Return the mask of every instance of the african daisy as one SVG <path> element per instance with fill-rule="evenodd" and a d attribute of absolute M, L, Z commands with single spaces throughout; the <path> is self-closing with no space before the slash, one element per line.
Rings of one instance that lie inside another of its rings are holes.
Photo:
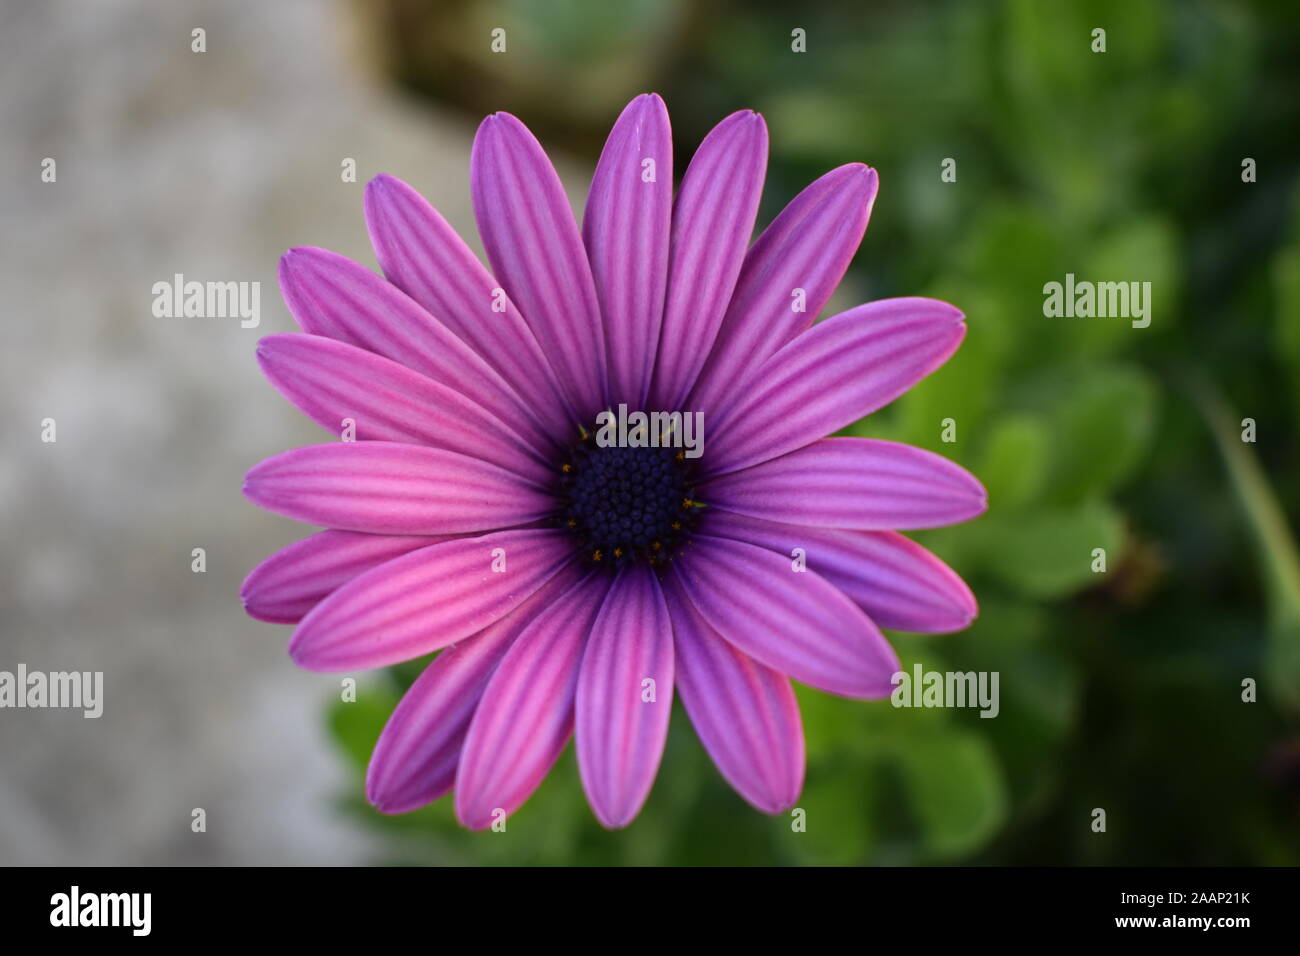
<path fill-rule="evenodd" d="M 294 248 L 281 260 L 280 287 L 304 334 L 270 335 L 258 344 L 258 361 L 272 384 L 309 417 L 345 439 L 277 454 L 249 471 L 244 494 L 272 512 L 327 528 L 271 556 L 250 574 L 241 593 L 250 616 L 296 626 L 289 651 L 299 666 L 328 673 L 377 668 L 440 651 L 405 695 L 378 740 L 367 776 L 367 797 L 383 813 L 411 811 L 454 790 L 458 819 L 478 829 L 523 805 L 574 736 L 582 784 L 598 820 L 612 829 L 630 823 L 644 804 L 659 767 L 675 693 L 723 777 L 753 806 L 771 814 L 791 807 L 802 789 L 805 745 L 791 678 L 836 695 L 867 699 L 888 696 L 899 661 L 878 628 L 940 633 L 964 628 L 977 612 L 970 590 L 938 558 L 896 532 L 964 521 L 985 510 L 985 492 L 968 472 L 929 451 L 881 440 L 825 437 L 884 406 L 945 362 L 964 338 L 963 314 L 943 301 L 909 297 L 867 303 L 814 324 L 862 239 L 877 190 L 877 173 L 860 163 L 836 168 L 809 186 L 749 245 L 766 168 L 767 132 L 761 116 L 745 110 L 725 118 L 698 147 L 674 199 L 669 115 L 656 94 L 630 102 L 611 132 L 594 174 L 581 231 L 546 153 L 518 118 L 500 112 L 483 121 L 472 149 L 472 200 L 491 272 L 414 189 L 387 175 L 370 182 L 364 199 L 368 228 L 384 277 L 323 248 Z M 696 459 L 671 448 L 595 442 L 597 415 L 616 406 L 702 414 L 707 436 Z"/>

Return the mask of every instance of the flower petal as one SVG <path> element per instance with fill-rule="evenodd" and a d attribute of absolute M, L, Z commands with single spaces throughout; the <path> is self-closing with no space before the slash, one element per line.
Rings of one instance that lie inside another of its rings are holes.
<path fill-rule="evenodd" d="M 445 539 L 427 536 L 399 536 L 364 534 L 346 531 L 326 530 L 302 539 L 271 555 L 252 570 L 243 583 L 240 593 L 246 612 L 255 619 L 278 624 L 295 624 L 326 596 L 351 579 L 394 558 Z"/>
<path fill-rule="evenodd" d="M 287 451 L 262 461 L 248 472 L 243 491 L 253 503 L 288 518 L 339 529 L 381 534 L 451 534 L 476 532 L 522 524 L 541 518 L 554 507 L 554 501 L 525 480 L 493 464 L 442 449 L 391 442 L 367 441 L 316 445 Z"/>
<path fill-rule="evenodd" d="M 344 419 L 352 419 L 357 439 L 423 444 L 456 452 L 496 464 L 535 483 L 544 484 L 553 473 L 530 447 L 498 418 L 460 393 L 384 357 L 327 337 L 304 334 L 284 334 L 265 337 L 258 343 L 257 360 L 270 382 L 300 410 L 337 436 L 344 432 Z"/>
<path fill-rule="evenodd" d="M 966 330 L 962 314 L 950 304 L 923 298 L 897 298 L 861 305 L 817 324 L 778 351 L 756 373 L 745 396 L 710 423 L 711 441 L 706 451 L 712 474 L 734 471 L 785 454 L 835 432 L 889 403 L 946 361 L 961 343 Z"/>
<path fill-rule="evenodd" d="M 766 229 L 747 254 L 717 340 L 686 406 L 712 415 L 739 396 L 752 371 L 816 320 L 841 280 L 863 237 L 877 192 L 877 171 L 859 163 L 835 168 L 805 188 Z M 804 295 L 801 304 L 793 297 L 798 289 Z"/>
<path fill-rule="evenodd" d="M 987 510 L 987 496 L 982 486 L 967 470 L 936 454 L 907 444 L 863 438 L 826 438 L 775 459 L 713 479 L 701 486 L 700 497 L 712 506 L 759 518 L 801 525 L 872 530 L 935 528 L 968 520 Z"/>
<path fill-rule="evenodd" d="M 567 407 L 546 357 L 528 325 L 513 304 L 494 295 L 499 284 L 442 216 L 414 189 L 395 177 L 380 175 L 367 184 L 364 203 L 368 230 L 380 265 L 389 281 L 432 314 L 487 361 L 523 400 L 524 408 L 547 430 L 559 435 L 572 428 L 575 414 Z"/>
<path fill-rule="evenodd" d="M 808 567 L 852 598 L 878 626 L 917 633 L 947 633 L 966 629 L 978 614 L 976 598 L 958 575 L 924 547 L 893 531 L 866 532 L 794 526 L 710 510 L 701 529 L 710 534 L 754 543 L 790 558 L 795 548 L 802 549 Z"/>
<path fill-rule="evenodd" d="M 535 422 L 524 400 L 468 345 L 392 284 L 350 259 L 322 248 L 302 247 L 289 250 L 281 259 L 278 277 L 285 302 L 304 332 L 333 338 L 389 358 L 459 392 L 500 417 L 513 430 L 541 448 L 551 439 Z"/>
<path fill-rule="evenodd" d="M 676 684 L 683 704 L 701 741 L 726 781 L 749 803 L 764 813 L 779 813 L 792 807 L 802 789 L 805 765 L 804 739 L 799 709 L 789 678 L 741 653 L 715 631 L 671 582 L 666 596 L 674 630 Z"/>
<path fill-rule="evenodd" d="M 467 638 L 502 618 L 553 577 L 572 558 L 572 550 L 564 536 L 548 529 L 513 529 L 471 538 L 467 537 L 441 542 L 395 559 L 361 575 L 329 595 L 302 620 L 290 641 L 290 654 L 299 665 L 309 670 L 331 672 L 381 667 L 418 657 Z"/>
<path fill-rule="evenodd" d="M 814 572 L 794 573 L 790 559 L 747 542 L 696 534 L 691 549 L 674 562 L 675 575 L 685 596 L 715 630 L 740 650 L 781 673 L 825 691 L 845 697 L 876 698 L 890 695 L 892 675 L 898 671 L 898 659 L 873 622 L 842 592 Z"/>
<path fill-rule="evenodd" d="M 663 752 L 672 706 L 673 682 L 673 631 L 658 579 L 648 565 L 623 569 L 615 581 L 592 628 L 579 673 L 575 706 L 577 760 L 587 798 L 602 825 L 611 829 L 623 828 L 637 816 L 652 787 Z M 650 701 L 645 699 L 647 679 L 653 682 Z"/>
<path fill-rule="evenodd" d="M 673 189 L 671 128 L 665 104 L 657 94 L 646 94 L 630 102 L 611 131 L 594 174 L 584 216 L 583 235 L 606 328 L 612 402 L 628 402 L 634 408 L 641 408 L 647 397 L 663 313 L 667 277 Z M 645 160 L 653 161 L 651 180 L 645 179 Z"/>
<path fill-rule="evenodd" d="M 456 811 L 458 819 L 470 829 L 482 829 L 492 824 L 498 812 L 509 815 L 527 800 L 560 755 L 572 732 L 574 721 L 573 703 L 584 646 L 609 587 L 608 576 L 599 572 L 590 575 L 539 613 L 511 647 L 489 682 L 472 721 L 461 754 L 456 783 Z"/>
<path fill-rule="evenodd" d="M 606 404 L 606 353 L 600 312 L 589 263 L 573 213 L 558 176 L 539 143 L 515 116 L 499 112 L 482 121 L 474 142 L 471 161 L 471 190 L 476 219 L 494 273 L 535 334 L 562 385 L 568 386 L 571 405 L 583 421 L 590 421 Z"/>
<path fill-rule="evenodd" d="M 512 612 L 473 636 L 443 650 L 410 687 L 390 717 L 372 753 L 366 780 L 366 795 L 371 804 L 384 813 L 404 813 L 437 800 L 452 789 L 466 732 L 489 679 L 514 641 L 543 607 L 569 590 L 579 578 L 574 566 L 569 564 Z"/>
<path fill-rule="evenodd" d="M 717 334 L 732 295 L 753 230 L 766 169 L 767 129 L 761 116 L 746 109 L 724 119 L 703 140 L 684 175 L 673 212 L 667 293 L 650 404 L 656 409 L 678 410 L 697 377 Z"/>

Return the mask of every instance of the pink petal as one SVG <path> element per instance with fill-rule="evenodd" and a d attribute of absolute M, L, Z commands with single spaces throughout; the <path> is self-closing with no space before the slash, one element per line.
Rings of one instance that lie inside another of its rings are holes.
<path fill-rule="evenodd" d="M 541 448 L 551 439 L 537 426 L 524 400 L 473 349 L 392 284 L 348 258 L 321 248 L 302 247 L 289 250 L 280 260 L 279 279 L 284 300 L 303 331 L 335 339 L 384 356 L 462 394 L 499 416 L 511 429 Z"/>
<path fill-rule="evenodd" d="M 576 693 L 576 750 L 581 777 L 590 805 L 603 826 L 612 829 L 624 827 L 638 815 L 653 784 L 663 752 L 672 706 L 673 682 L 673 634 L 668 612 L 657 577 L 648 566 L 625 568 L 616 579 L 593 626 L 582 661 Z M 654 681 L 649 689 L 643 682 Z"/>
<path fill-rule="evenodd" d="M 548 432 L 559 434 L 572 429 L 574 414 L 567 406 L 539 343 L 515 306 L 506 299 L 504 311 L 495 311 L 497 282 L 445 220 L 416 190 L 395 177 L 380 175 L 367 185 L 364 204 L 368 229 L 378 261 L 387 278 L 481 355 L 522 398 L 524 407 Z"/>
<path fill-rule="evenodd" d="M 373 751 L 366 779 L 366 793 L 371 804 L 384 813 L 403 813 L 431 803 L 451 790 L 466 732 L 489 678 L 514 641 L 541 609 L 569 590 L 579 579 L 573 565 L 568 565 L 508 615 L 473 636 L 443 650 L 412 685 L 390 717 Z"/>
<path fill-rule="evenodd" d="M 981 484 L 965 469 L 929 451 L 905 444 L 862 438 L 826 438 L 775 459 L 709 481 L 702 486 L 699 497 L 710 505 L 750 516 L 792 524 L 873 530 L 933 528 L 968 520 L 987 510 L 987 496 Z"/>
<path fill-rule="evenodd" d="M 525 480 L 497 466 L 450 451 L 415 445 L 373 441 L 315 445 L 283 452 L 252 467 L 245 480 L 243 492 L 254 504 L 296 520 L 339 529 L 381 534 L 451 534 L 476 532 L 531 522 L 553 511 L 555 501 Z"/>
<path fill-rule="evenodd" d="M 570 404 L 584 421 L 590 421 L 606 403 L 606 353 L 600 312 L 590 267 L 573 213 L 560 181 L 539 143 L 518 119 L 504 112 L 485 118 L 474 141 L 471 162 L 471 190 L 476 219 L 494 273 L 531 328 L 561 383 L 569 387 Z"/>
<path fill-rule="evenodd" d="M 813 571 L 796 572 L 787 558 L 747 542 L 696 534 L 689 549 L 672 565 L 683 594 L 717 632 L 741 651 L 781 673 L 825 691 L 845 697 L 876 698 L 890 695 L 892 675 L 898 671 L 898 658 L 870 619 L 843 593 Z"/>
<path fill-rule="evenodd" d="M 878 181 L 876 171 L 860 164 L 850 164 L 831 171 L 805 188 L 766 229 L 748 252 L 714 347 L 686 406 L 712 415 L 743 393 L 742 387 L 753 370 L 810 325 L 818 317 L 838 285 L 863 237 L 876 195 Z M 796 311 L 795 289 L 804 292 L 803 311 Z"/>
<path fill-rule="evenodd" d="M 513 529 L 471 538 L 467 537 L 441 542 L 390 561 L 353 579 L 323 600 L 301 621 L 290 642 L 290 654 L 299 665 L 313 671 L 336 672 L 385 666 L 421 656 L 467 638 L 505 616 L 550 579 L 573 557 L 567 537 L 549 529 Z"/>
<path fill-rule="evenodd" d="M 764 180 L 767 155 L 767 129 L 762 117 L 751 111 L 740 111 L 726 118 L 711 131 L 698 148 L 684 176 L 673 212 L 667 295 L 659 342 L 651 404 L 654 409 L 679 410 L 708 356 L 734 290 L 752 232 Z"/>
<path fill-rule="evenodd" d="M 605 324 L 609 357 L 609 373 L 613 399 L 641 409 L 647 396 L 663 312 L 667 276 L 672 203 L 673 171 L 671 131 L 667 109 L 658 94 L 639 95 L 626 107 L 610 133 L 594 175 L 584 217 L 584 238 Z M 653 160 L 653 181 L 645 181 L 647 159 Z"/>
<path fill-rule="evenodd" d="M 351 579 L 394 558 L 445 539 L 436 537 L 372 535 L 346 531 L 326 530 L 300 540 L 266 558 L 244 580 L 240 594 L 247 614 L 256 619 L 278 624 L 296 623 L 326 596 Z"/>
<path fill-rule="evenodd" d="M 676 682 L 684 706 L 700 739 L 724 778 L 745 800 L 764 813 L 778 813 L 793 807 L 802 789 L 805 764 L 804 740 L 799 709 L 789 678 L 741 653 L 723 639 L 670 584 L 668 605 L 674 630 L 676 655 Z"/>
<path fill-rule="evenodd" d="M 808 569 L 820 575 L 855 601 L 878 626 L 919 633 L 947 633 L 967 628 L 979 612 L 974 595 L 958 575 L 924 547 L 893 531 L 866 532 L 792 526 L 710 510 L 701 529 L 709 534 L 750 542 L 791 558 L 796 548 L 802 550 Z"/>
<path fill-rule="evenodd" d="M 712 474 L 730 472 L 777 457 L 833 433 L 884 406 L 945 362 L 957 348 L 966 333 L 961 312 L 946 303 L 922 298 L 900 298 L 867 303 L 817 324 L 778 351 L 757 371 L 743 399 L 712 420 L 706 452 Z"/>
<path fill-rule="evenodd" d="M 510 430 L 501 420 L 456 391 L 381 356 L 327 337 L 303 334 L 270 335 L 259 342 L 257 352 L 258 363 L 272 384 L 305 414 L 339 437 L 344 419 L 353 419 L 356 439 L 425 444 L 491 462 L 541 485 L 554 475 L 524 440 Z"/>
<path fill-rule="evenodd" d="M 472 721 L 461 754 L 456 783 L 456 811 L 458 819 L 469 829 L 484 829 L 500 814 L 510 815 L 528 799 L 559 756 L 571 735 L 574 722 L 573 702 L 584 645 L 610 585 L 607 574 L 596 571 L 540 612 L 515 642 L 491 678 Z"/>

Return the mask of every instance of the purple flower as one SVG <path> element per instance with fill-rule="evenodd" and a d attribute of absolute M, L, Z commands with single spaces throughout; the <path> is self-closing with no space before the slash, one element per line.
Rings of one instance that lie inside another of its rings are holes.
<path fill-rule="evenodd" d="M 881 440 L 825 437 L 886 405 L 944 362 L 964 338 L 963 314 L 943 301 L 906 297 L 861 305 L 814 325 L 862 238 L 877 190 L 876 172 L 857 163 L 832 170 L 800 193 L 750 247 L 765 168 L 768 135 L 761 116 L 745 110 L 725 118 L 698 147 L 673 201 L 669 115 L 656 94 L 632 100 L 613 128 L 594 175 L 581 232 L 544 150 L 517 118 L 500 112 L 482 122 L 472 152 L 472 196 L 490 273 L 420 194 L 391 176 L 371 181 L 364 196 L 368 227 L 385 279 L 323 248 L 294 248 L 280 262 L 282 294 L 305 334 L 272 335 L 259 342 L 258 359 L 269 380 L 302 411 L 344 440 L 284 452 L 252 468 L 243 491 L 258 506 L 326 528 L 263 561 L 241 589 L 250 616 L 296 626 L 289 653 L 305 669 L 334 672 L 382 667 L 441 650 L 396 708 L 375 748 L 366 783 L 369 800 L 384 813 L 411 811 L 454 790 L 458 819 L 477 830 L 524 804 L 574 735 L 582 783 L 595 814 L 607 828 L 628 825 L 644 804 L 660 763 L 675 692 L 722 775 L 754 807 L 772 814 L 792 807 L 802 788 L 805 746 L 791 678 L 842 697 L 888 697 L 899 661 L 878 627 L 942 633 L 967 627 L 977 610 L 969 588 L 935 556 L 896 532 L 965 521 L 986 509 L 985 491 L 969 473 L 931 452 Z M 698 458 L 681 449 L 598 442 L 598 415 L 623 403 L 633 410 L 702 413 L 708 434 Z"/>

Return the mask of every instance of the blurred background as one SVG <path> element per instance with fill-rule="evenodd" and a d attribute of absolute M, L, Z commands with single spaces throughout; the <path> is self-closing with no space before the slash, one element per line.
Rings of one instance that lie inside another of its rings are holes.
<path fill-rule="evenodd" d="M 1300 441 L 1300 8 L 1289 2 L 689 2 L 685 0 L 281 0 L 275 4 L 56 0 L 0 6 L 0 296 L 4 309 L 0 669 L 104 670 L 105 713 L 0 710 L 0 863 L 1265 864 L 1300 863 Z M 806 834 L 751 810 L 719 778 L 678 707 L 660 777 L 641 817 L 625 832 L 606 834 L 586 808 L 571 750 L 503 835 L 461 832 L 446 801 L 404 817 L 382 818 L 363 802 L 362 770 L 381 726 L 417 668 L 362 676 L 358 701 L 340 703 L 337 679 L 296 670 L 284 650 L 290 631 L 244 618 L 236 590 L 248 568 L 307 530 L 253 508 L 238 494 L 243 471 L 265 456 L 322 438 L 261 379 L 252 356 L 257 337 L 294 328 L 274 285 L 276 258 L 289 245 L 324 245 L 373 266 L 360 208 L 363 182 L 383 171 L 412 182 L 479 249 L 468 200 L 468 152 L 480 116 L 503 108 L 523 118 L 548 148 L 579 209 L 606 131 L 628 98 L 658 90 L 672 113 L 678 171 L 714 122 L 739 107 L 765 114 L 772 144 L 760 228 L 809 180 L 846 161 L 874 165 L 882 183 L 868 235 L 834 304 L 916 293 L 946 298 L 966 311 L 971 332 L 955 360 L 893 406 L 850 430 L 925 446 L 969 466 L 990 489 L 991 513 L 970 525 L 917 536 L 971 583 L 983 613 L 967 633 L 892 637 L 907 669 L 1000 671 L 1001 711 L 904 710 L 799 691 L 807 737 Z M 262 324 L 153 317 L 151 285 L 180 271 L 189 278 L 262 282 Z M 1151 283 L 1152 323 L 1043 316 L 1043 285 L 1065 277 Z M 57 159 L 57 183 L 41 182 L 43 158 Z M 40 442 L 45 417 L 57 420 L 57 443 Z M 939 440 L 944 418 L 957 419 L 957 442 Z M 192 809 L 206 809 L 207 832 L 191 831 Z M 206 53 L 191 52 L 192 29 L 206 30 Z M 206 549 L 206 573 L 190 570 L 194 547 Z M 491 52 L 493 29 L 505 29 L 506 53 Z M 1093 809 L 1106 810 L 1106 833 L 1092 831 Z"/>

